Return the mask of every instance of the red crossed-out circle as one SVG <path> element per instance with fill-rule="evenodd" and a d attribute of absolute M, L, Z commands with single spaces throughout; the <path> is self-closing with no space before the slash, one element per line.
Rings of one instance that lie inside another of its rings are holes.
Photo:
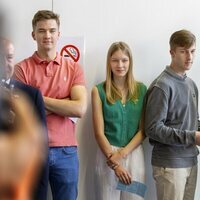
<path fill-rule="evenodd" d="M 60 55 L 65 57 L 69 57 L 71 58 L 76 62 L 78 61 L 80 57 L 80 53 L 78 48 L 75 46 L 70 44 L 65 46 L 61 49 Z"/>

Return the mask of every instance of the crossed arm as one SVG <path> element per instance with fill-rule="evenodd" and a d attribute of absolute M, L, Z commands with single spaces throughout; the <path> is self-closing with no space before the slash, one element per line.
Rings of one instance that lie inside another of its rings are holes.
<path fill-rule="evenodd" d="M 85 114 L 87 107 L 87 94 L 85 86 L 79 85 L 74 85 L 71 90 L 70 95 L 71 98 L 59 99 L 52 98 L 43 96 L 43 98 L 45 106 L 47 113 L 46 111 L 47 114 L 54 113 L 58 115 L 69 117 L 76 117 L 80 118 Z"/>

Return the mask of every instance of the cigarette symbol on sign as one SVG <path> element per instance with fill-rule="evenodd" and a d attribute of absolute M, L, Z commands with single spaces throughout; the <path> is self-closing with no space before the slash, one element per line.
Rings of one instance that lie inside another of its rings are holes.
<path fill-rule="evenodd" d="M 73 45 L 68 45 L 64 46 L 61 50 L 60 55 L 62 56 L 71 58 L 72 60 L 76 62 L 78 61 L 80 57 L 80 53 L 77 47 Z"/>

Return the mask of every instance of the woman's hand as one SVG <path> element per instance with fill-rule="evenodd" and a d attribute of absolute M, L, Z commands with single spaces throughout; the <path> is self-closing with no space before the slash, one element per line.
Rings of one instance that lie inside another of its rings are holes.
<path fill-rule="evenodd" d="M 121 160 L 121 157 L 118 152 L 115 152 L 111 154 L 107 159 L 107 165 L 111 168 L 113 169 L 116 165 L 119 165 L 119 161 Z"/>
<path fill-rule="evenodd" d="M 126 157 L 126 155 L 123 150 L 124 150 L 124 148 L 120 148 L 122 149 L 118 149 L 115 153 L 114 151 L 107 159 L 107 165 L 111 168 L 113 169 L 116 165 L 119 165 L 120 160 Z"/>
<path fill-rule="evenodd" d="M 114 169 L 115 173 L 115 174 L 119 179 L 121 182 L 128 185 L 129 184 L 131 184 L 131 177 L 127 170 L 126 170 L 120 165 L 118 166 Z"/>

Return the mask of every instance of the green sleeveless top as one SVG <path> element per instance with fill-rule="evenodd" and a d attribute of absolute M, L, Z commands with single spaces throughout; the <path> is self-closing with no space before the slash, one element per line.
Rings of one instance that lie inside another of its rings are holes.
<path fill-rule="evenodd" d="M 137 101 L 133 102 L 132 100 L 128 100 L 125 104 L 122 104 L 120 100 L 118 100 L 113 104 L 111 104 L 107 101 L 105 92 L 104 87 L 104 81 L 96 86 L 98 90 L 100 98 L 102 102 L 102 106 L 104 122 L 104 132 L 107 138 L 111 145 L 119 147 L 123 147 L 126 146 L 138 131 L 140 121 L 142 112 L 143 102 L 144 97 L 147 90 L 146 86 L 142 83 L 139 83 L 139 96 Z"/>

